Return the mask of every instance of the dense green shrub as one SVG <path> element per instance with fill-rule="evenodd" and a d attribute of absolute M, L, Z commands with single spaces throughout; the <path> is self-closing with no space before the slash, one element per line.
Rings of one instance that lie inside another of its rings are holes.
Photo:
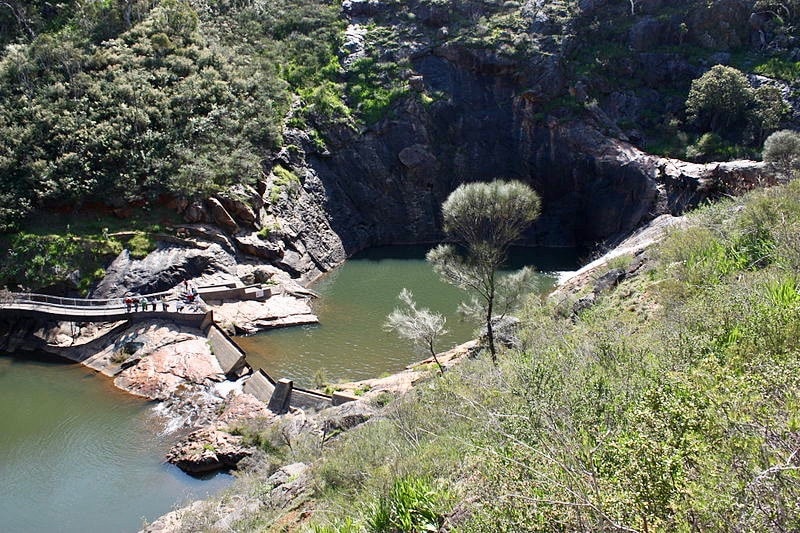
<path fill-rule="evenodd" d="M 254 181 L 262 176 L 261 162 L 267 152 L 280 146 L 282 121 L 289 107 L 290 88 L 311 90 L 336 73 L 327 68 L 339 43 L 338 8 L 316 0 L 270 3 L 191 2 L 187 0 L 163 0 L 157 3 L 133 2 L 128 13 L 116 2 L 91 3 L 91 10 L 70 2 L 58 5 L 58 24 L 44 25 L 29 42 L 10 45 L 0 55 L 0 96 L 6 104 L 0 108 L 0 232 L 8 229 L 37 206 L 60 204 L 77 206 L 95 200 L 120 204 L 134 200 L 150 201 L 160 194 L 205 195 L 233 183 Z M 324 97 L 315 105 L 329 114 L 344 112 L 340 105 L 331 111 Z"/>
<path fill-rule="evenodd" d="M 792 130 L 781 130 L 771 134 L 764 142 L 762 157 L 764 161 L 770 163 L 787 179 L 793 178 L 800 164 L 800 133 Z"/>
<path fill-rule="evenodd" d="M 367 531 L 374 533 L 406 532 L 419 531 L 438 531 L 444 521 L 444 515 L 440 503 L 441 497 L 426 479 L 409 476 L 395 481 L 388 494 L 381 497 L 369 509 L 366 519 Z"/>
<path fill-rule="evenodd" d="M 60 282 L 74 273 L 78 273 L 78 287 L 84 294 L 104 273 L 102 267 L 108 260 L 122 251 L 122 244 L 119 240 L 105 236 L 79 236 L 69 233 L 62 235 L 40 235 L 28 233 L 19 233 L 9 240 L 7 253 L 0 258 L 0 279 L 2 283 L 11 287 L 35 288 L 44 287 Z"/>
<path fill-rule="evenodd" d="M 711 132 L 735 141 L 743 141 L 747 143 L 760 143 L 766 135 L 777 128 L 786 109 L 779 91 L 766 85 L 754 90 L 744 73 L 735 68 L 722 65 L 716 65 L 693 81 L 685 103 L 687 117 L 703 132 Z M 706 145 L 712 140 L 709 136 Z"/>

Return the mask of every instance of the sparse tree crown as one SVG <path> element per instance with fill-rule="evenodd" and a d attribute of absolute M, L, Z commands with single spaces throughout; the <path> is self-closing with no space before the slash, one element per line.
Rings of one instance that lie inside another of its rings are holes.
<path fill-rule="evenodd" d="M 433 312 L 426 308 L 418 309 L 411 292 L 404 287 L 398 296 L 404 307 L 395 309 L 388 315 L 383 329 L 393 331 L 399 336 L 412 342 L 414 347 L 430 354 L 439 368 L 440 373 L 444 373 L 444 368 L 437 357 L 435 346 L 438 339 L 449 332 L 445 328 L 446 318 L 440 314 Z"/>
<path fill-rule="evenodd" d="M 496 180 L 488 183 L 470 183 L 459 186 L 447 199 L 442 206 L 444 230 L 449 237 L 464 247 L 467 256 L 462 255 L 451 245 L 441 245 L 431 250 L 426 257 L 440 276 L 447 282 L 471 292 L 475 298 L 466 306 L 472 315 L 482 315 L 485 321 L 492 360 L 496 362 L 496 352 L 492 322 L 497 313 L 498 301 L 511 302 L 515 299 L 498 293 L 509 291 L 523 292 L 523 282 L 531 279 L 530 271 L 519 277 L 520 283 L 506 284 L 498 283 L 496 279 L 497 270 L 506 260 L 508 248 L 515 241 L 540 213 L 541 203 L 539 196 L 529 186 L 517 181 Z"/>
<path fill-rule="evenodd" d="M 450 194 L 442 207 L 444 230 L 448 235 L 469 246 L 485 245 L 504 252 L 511 243 L 520 237 L 522 233 L 540 213 L 540 200 L 538 195 L 528 186 L 518 181 L 509 181 L 497 180 L 492 182 L 463 184 Z"/>

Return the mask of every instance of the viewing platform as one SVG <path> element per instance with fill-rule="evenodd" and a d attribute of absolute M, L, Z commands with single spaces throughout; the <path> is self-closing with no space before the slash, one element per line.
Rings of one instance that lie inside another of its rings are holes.
<path fill-rule="evenodd" d="M 161 293 L 139 296 L 157 304 L 155 311 L 151 302 L 146 310 L 126 305 L 123 298 L 105 299 L 88 299 L 68 298 L 32 293 L 13 293 L 7 293 L 0 301 L 0 316 L 25 316 L 75 322 L 112 322 L 126 320 L 133 321 L 163 318 L 186 324 L 202 324 L 206 311 L 182 305 L 183 309 L 178 311 L 178 301 L 168 301 L 166 310 L 159 299 L 167 293 Z"/>

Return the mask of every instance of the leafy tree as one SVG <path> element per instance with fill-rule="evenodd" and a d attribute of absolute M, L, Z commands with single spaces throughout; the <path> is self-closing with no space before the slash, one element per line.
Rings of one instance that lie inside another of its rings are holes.
<path fill-rule="evenodd" d="M 770 163 L 780 172 L 789 178 L 793 177 L 794 173 L 800 165 L 800 133 L 793 130 L 780 130 L 770 135 L 765 141 L 762 156 L 764 161 Z"/>
<path fill-rule="evenodd" d="M 432 312 L 426 308 L 418 309 L 410 291 L 404 288 L 399 295 L 400 301 L 404 304 L 404 308 L 396 308 L 386 318 L 385 329 L 396 332 L 398 336 L 411 341 L 415 347 L 427 351 L 431 356 L 443 374 L 445 369 L 438 359 L 435 347 L 437 339 L 448 332 L 445 328 L 446 318 L 440 314 Z"/>
<path fill-rule="evenodd" d="M 427 254 L 427 259 L 445 281 L 473 293 L 475 299 L 465 307 L 473 313 L 480 312 L 485 322 L 492 361 L 496 363 L 496 351 L 493 324 L 497 312 L 496 303 L 503 302 L 503 312 L 517 300 L 508 291 L 519 290 L 521 284 L 531 278 L 529 269 L 508 281 L 498 283 L 497 272 L 507 258 L 508 248 L 536 218 L 540 212 L 540 198 L 529 186 L 517 181 L 496 180 L 489 183 L 477 183 L 463 184 L 450 194 L 442 207 L 444 231 L 460 248 L 450 244 L 439 245 Z"/>
<path fill-rule="evenodd" d="M 688 117 L 705 131 L 719 132 L 743 120 L 749 107 L 753 101 L 752 89 L 745 75 L 740 71 L 734 68 L 722 65 L 716 65 L 697 79 L 693 80 L 689 94 L 686 101 L 686 110 Z"/>
<path fill-rule="evenodd" d="M 694 122 L 701 132 L 716 134 L 718 139 L 716 152 L 720 154 L 725 151 L 736 152 L 735 147 L 725 148 L 727 142 L 742 142 L 752 145 L 760 145 L 766 135 L 778 128 L 787 108 L 778 89 L 767 84 L 755 89 L 751 87 L 745 74 L 734 68 L 721 65 L 717 65 L 692 82 L 686 102 L 686 112 L 689 119 Z M 710 151 L 704 153 L 711 155 Z"/>
<path fill-rule="evenodd" d="M 774 131 L 780 126 L 780 122 L 787 111 L 787 106 L 784 102 L 780 90 L 775 87 L 764 85 L 756 89 L 753 93 L 754 102 L 750 115 L 750 119 L 753 137 L 759 142 L 762 142 L 769 133 Z"/>

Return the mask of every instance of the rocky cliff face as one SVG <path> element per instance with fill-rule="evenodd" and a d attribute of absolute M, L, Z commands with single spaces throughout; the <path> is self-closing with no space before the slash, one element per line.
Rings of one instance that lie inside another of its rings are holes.
<path fill-rule="evenodd" d="M 383 118 L 367 125 L 311 115 L 307 129 L 286 129 L 285 148 L 268 162 L 272 172 L 255 188 L 240 188 L 202 202 L 180 206 L 190 224 L 184 229 L 192 240 L 205 242 L 205 253 L 185 254 L 184 265 L 160 270 L 165 284 L 213 270 L 235 275 L 235 263 L 269 263 L 302 280 L 311 280 L 357 251 L 373 245 L 440 240 L 440 204 L 459 183 L 496 178 L 517 179 L 530 183 L 543 196 L 543 214 L 523 240 L 526 245 L 576 246 L 610 240 L 663 213 L 677 214 L 709 198 L 738 193 L 771 180 L 770 171 L 756 162 L 697 165 L 646 154 L 647 138 L 636 125 L 649 120 L 664 123 L 681 111 L 689 82 L 711 65 L 731 59 L 728 51 L 777 39 L 774 23 L 753 11 L 753 1 L 727 0 L 712 3 L 640 1 L 631 5 L 600 0 L 540 3 L 515 7 L 490 0 L 461 2 L 447 9 L 429 0 L 406 2 L 346 0 L 341 7 L 348 24 L 341 61 L 347 75 L 360 60 L 399 66 L 389 83 L 401 88 L 402 95 L 387 108 Z M 619 54 L 592 49 L 591 36 L 604 39 L 605 46 L 625 51 Z M 690 47 L 701 58 L 690 61 L 680 47 Z M 161 250 L 156 254 L 167 259 L 171 252 Z"/>
<path fill-rule="evenodd" d="M 312 178 L 305 181 L 306 200 L 291 207 L 324 212 L 327 224 L 316 224 L 315 236 L 307 235 L 306 251 L 315 249 L 328 228 L 336 234 L 348 255 L 371 245 L 440 240 L 440 204 L 459 183 L 496 178 L 518 179 L 529 183 L 543 196 L 543 215 L 525 237 L 525 243 L 552 246 L 583 245 L 614 238 L 663 213 L 677 214 L 708 198 L 739 192 L 770 181 L 769 170 L 756 162 L 698 165 L 649 155 L 631 142 L 631 138 L 616 125 L 620 118 L 635 117 L 648 105 L 651 112 L 667 113 L 674 100 L 661 99 L 655 87 L 672 77 L 687 84 L 702 69 L 677 56 L 674 61 L 649 52 L 651 46 L 692 40 L 720 50 L 740 45 L 758 33 L 749 22 L 751 2 L 718 2 L 706 9 L 685 1 L 692 9 L 679 18 L 676 5 L 672 17 L 656 17 L 665 7 L 657 2 L 637 2 L 639 13 L 625 38 L 632 62 L 640 62 L 645 86 L 629 91 L 604 86 L 603 76 L 577 80 L 569 63 L 575 52 L 570 28 L 559 24 L 556 14 L 542 10 L 532 31 L 540 53 L 517 55 L 477 46 L 457 31 L 459 11 L 435 10 L 426 1 L 398 4 L 349 0 L 342 5 L 349 22 L 346 65 L 369 55 L 408 65 L 402 74 L 409 90 L 378 123 L 359 129 L 321 123 L 327 146 L 322 150 L 300 131 L 288 131 L 288 142 L 296 149 L 283 152 L 276 161 Z M 579 22 L 609 13 L 605 2 L 581 2 Z M 369 40 L 376 24 L 397 39 L 390 48 Z M 552 103 L 563 97 L 580 108 L 566 112 Z M 606 75 L 616 75 L 620 65 L 614 64 Z M 679 24 L 688 20 L 685 32 Z M 406 23 L 412 13 L 414 25 Z"/>

